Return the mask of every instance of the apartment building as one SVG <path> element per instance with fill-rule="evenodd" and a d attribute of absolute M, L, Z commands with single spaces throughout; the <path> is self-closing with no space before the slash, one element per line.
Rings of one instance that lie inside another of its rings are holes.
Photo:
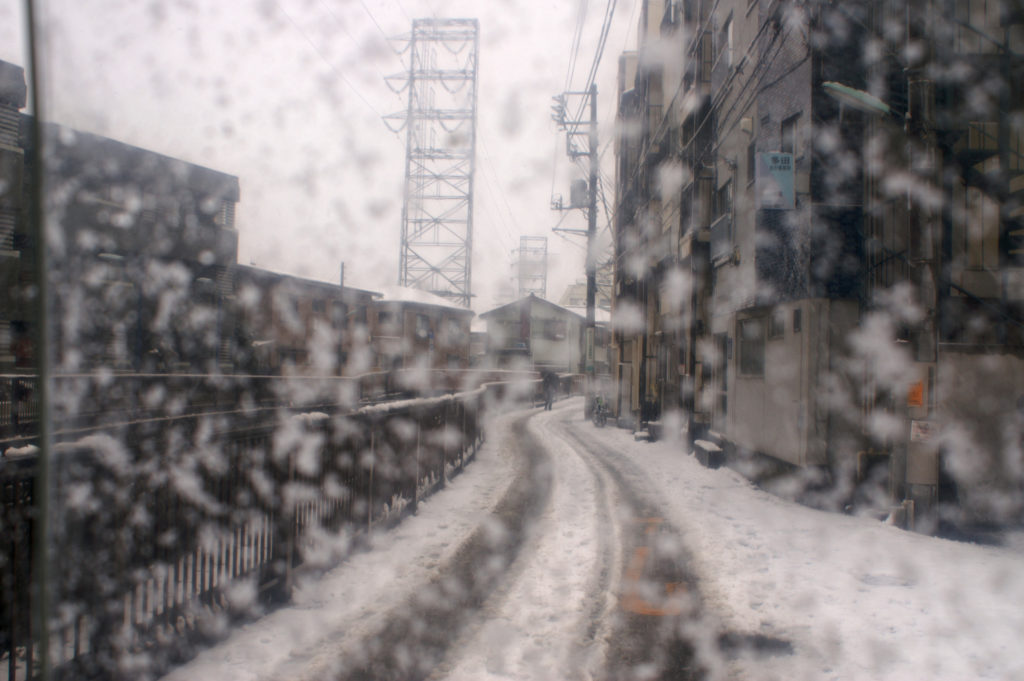
<path fill-rule="evenodd" d="M 1023 188 L 1015 112 L 1022 109 L 1013 76 L 1023 64 L 1014 51 L 1021 18 L 982 2 L 795 3 L 784 0 L 655 0 L 642 3 L 636 49 L 620 57 L 615 222 L 615 400 L 620 423 L 641 427 L 673 410 L 683 415 L 690 438 L 718 437 L 734 455 L 750 455 L 785 468 L 818 468 L 840 487 L 864 477 L 869 463 L 882 464 L 889 498 L 930 508 L 945 494 L 978 501 L 1020 456 L 1019 387 L 1023 381 L 1018 191 Z"/>
<path fill-rule="evenodd" d="M 454 304 L 449 300 L 431 293 L 401 286 L 384 287 L 380 299 L 374 301 L 371 312 L 370 327 L 375 368 L 383 370 L 417 370 L 468 369 L 470 357 L 471 323 L 475 313 L 468 309 Z M 425 374 L 418 379 L 423 383 L 427 380 Z"/>
<path fill-rule="evenodd" d="M 27 91 L 23 68 L 0 60 L 0 280 L 7 295 L 0 297 L 0 372 L 7 372 L 13 369 L 26 371 L 31 369 L 34 363 L 29 336 L 32 315 L 31 302 L 23 295 L 24 283 L 31 282 L 34 254 L 23 226 L 26 207 L 24 187 L 25 179 L 25 162 L 21 130 L 22 109 L 26 103 Z"/>
<path fill-rule="evenodd" d="M 482 313 L 479 318 L 486 322 L 488 359 L 498 368 L 547 369 L 558 372 L 582 373 L 583 343 L 586 316 L 581 314 L 531 294 L 517 300 Z M 602 353 L 601 336 L 599 332 L 595 339 L 595 356 L 600 357 Z"/>

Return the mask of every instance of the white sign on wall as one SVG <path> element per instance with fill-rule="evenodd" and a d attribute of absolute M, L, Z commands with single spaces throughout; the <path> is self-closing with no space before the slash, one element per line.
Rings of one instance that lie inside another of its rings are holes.
<path fill-rule="evenodd" d="M 792 153 L 772 152 L 764 152 L 756 154 L 755 175 L 756 209 L 778 209 L 789 210 L 795 208 L 793 157 Z"/>

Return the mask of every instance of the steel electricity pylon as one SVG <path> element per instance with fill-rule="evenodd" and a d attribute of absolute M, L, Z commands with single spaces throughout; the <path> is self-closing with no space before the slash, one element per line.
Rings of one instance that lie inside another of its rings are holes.
<path fill-rule="evenodd" d="M 521 236 L 518 254 L 518 296 L 522 297 L 533 294 L 546 299 L 548 241 L 546 237 L 539 237 Z"/>
<path fill-rule="evenodd" d="M 478 46 L 479 27 L 477 19 L 415 19 L 409 35 L 401 39 L 408 64 L 408 72 L 387 78 L 397 92 L 407 91 L 407 110 L 384 118 L 393 130 L 406 130 L 406 157 L 400 252 L 399 284 L 433 293 L 468 307 L 471 299 L 471 276 L 474 168 L 475 164 Z"/>

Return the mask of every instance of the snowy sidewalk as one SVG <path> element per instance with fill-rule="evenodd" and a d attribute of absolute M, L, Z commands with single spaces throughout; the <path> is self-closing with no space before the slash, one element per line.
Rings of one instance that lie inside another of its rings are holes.
<path fill-rule="evenodd" d="M 960 543 L 911 533 L 868 519 L 817 511 L 777 498 L 759 489 L 730 468 L 707 470 L 677 444 L 635 442 L 629 432 L 610 430 L 602 438 L 644 469 L 652 490 L 660 496 L 693 557 L 706 616 L 720 619 L 722 630 L 788 640 L 794 645 L 794 654 L 744 661 L 719 659 L 718 678 L 795 679 L 1024 679 L 1024 556 L 1015 550 Z"/>

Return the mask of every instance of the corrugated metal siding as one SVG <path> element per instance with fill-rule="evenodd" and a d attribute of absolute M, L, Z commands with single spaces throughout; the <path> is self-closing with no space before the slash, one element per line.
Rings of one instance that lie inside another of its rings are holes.
<path fill-rule="evenodd" d="M 0 208 L 0 250 L 13 250 L 13 237 L 15 228 L 16 220 L 15 212 L 8 208 Z"/>
<path fill-rule="evenodd" d="M 17 147 L 19 143 L 19 127 L 20 115 L 18 111 L 7 107 L 0 106 L 0 144 Z"/>

